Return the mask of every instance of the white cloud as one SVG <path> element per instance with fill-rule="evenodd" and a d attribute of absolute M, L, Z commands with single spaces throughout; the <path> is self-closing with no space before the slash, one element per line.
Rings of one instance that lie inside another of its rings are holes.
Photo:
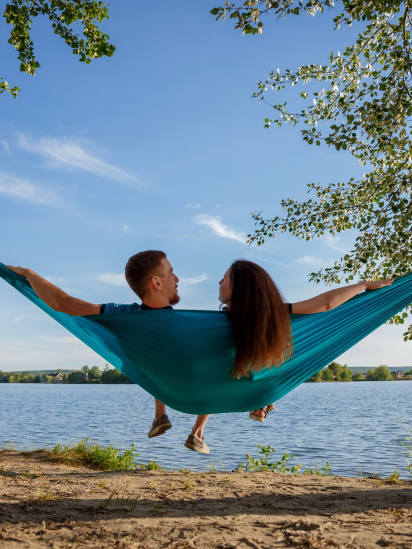
<path fill-rule="evenodd" d="M 5 150 L 8 155 L 8 156 L 12 156 L 11 155 L 8 143 L 4 140 L 1 140 L 1 144 L 2 144 Z"/>
<path fill-rule="evenodd" d="M 376 367 L 382 364 L 394 367 L 399 366 L 409 366 L 411 363 L 411 347 L 410 342 L 403 342 L 403 337 L 402 335 L 405 330 L 404 326 L 398 325 L 383 325 L 336 359 L 336 361 L 342 364 L 346 363 L 350 366 L 371 366 Z"/>
<path fill-rule="evenodd" d="M 125 287 L 129 287 L 125 279 L 125 275 L 123 274 L 111 273 L 104 273 L 98 276 L 98 281 L 111 285 Z"/>
<path fill-rule="evenodd" d="M 192 285 L 204 282 L 208 278 L 206 274 L 202 274 L 196 277 L 186 278 L 180 278 L 179 281 L 179 285 Z"/>
<path fill-rule="evenodd" d="M 130 234 L 130 227 L 128 225 L 124 225 L 123 228 L 124 233 L 126 234 Z"/>
<path fill-rule="evenodd" d="M 296 260 L 296 262 L 301 264 L 318 265 L 322 263 L 322 260 L 319 258 L 311 256 L 304 256 Z"/>
<path fill-rule="evenodd" d="M 223 224 L 221 216 L 210 216 L 206 214 L 202 214 L 195 217 L 195 222 L 200 225 L 203 225 L 208 227 L 212 230 L 214 234 L 220 237 L 235 240 L 243 243 L 244 244 L 246 243 L 247 237 L 244 233 L 237 231 L 233 229 L 227 225 Z"/>
<path fill-rule="evenodd" d="M 63 344 L 76 345 L 82 344 L 82 343 L 78 338 L 71 336 L 67 336 L 53 337 L 42 335 L 41 338 L 42 339 L 48 342 L 53 343 Z"/>
<path fill-rule="evenodd" d="M 26 370 L 30 370 L 37 369 L 41 370 L 61 368 L 66 369 L 79 369 L 85 364 L 97 364 L 100 368 L 104 367 L 105 361 L 79 340 L 73 337 L 53 337 L 41 336 L 36 338 L 36 341 L 22 341 L 22 339 L 15 341 L 9 339 L 0 341 L 0 362 L 7 365 L 7 371 Z M 62 346 L 64 346 L 64 352 L 62 352 Z"/>
<path fill-rule="evenodd" d="M 20 148 L 48 159 L 51 167 L 72 167 L 92 173 L 96 175 L 117 181 L 123 183 L 143 185 L 142 181 L 137 177 L 128 173 L 124 170 L 106 162 L 87 152 L 80 142 L 74 140 L 70 141 L 69 139 L 61 140 L 54 138 L 43 138 L 39 140 L 33 140 L 23 135 L 19 135 L 18 143 Z"/>
<path fill-rule="evenodd" d="M 0 172 L 0 193 L 10 197 L 41 205 L 56 206 L 60 205 L 60 201 L 58 197 L 54 192 L 33 184 L 28 181 L 28 180 L 8 175 Z"/>
<path fill-rule="evenodd" d="M 326 238 L 326 243 L 330 248 L 344 254 L 348 252 L 340 246 L 339 245 L 341 239 L 339 237 L 328 235 Z"/>
<path fill-rule="evenodd" d="M 201 208 L 201 204 L 199 203 L 189 203 L 185 205 L 187 206 L 185 207 L 193 209 L 197 209 Z"/>
<path fill-rule="evenodd" d="M 202 283 L 208 279 L 207 275 L 203 274 L 194 277 L 180 278 L 178 283 L 179 293 L 186 303 L 188 298 L 190 299 L 190 296 L 196 293 L 196 289 L 197 285 Z"/>

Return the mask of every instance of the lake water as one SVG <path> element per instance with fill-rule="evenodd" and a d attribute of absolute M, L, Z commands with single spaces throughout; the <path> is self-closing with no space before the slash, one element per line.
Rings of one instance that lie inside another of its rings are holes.
<path fill-rule="evenodd" d="M 213 463 L 218 469 L 232 470 L 247 454 L 258 455 L 256 444 L 269 445 L 276 448 L 279 458 L 285 452 L 294 453 L 295 459 L 292 463 L 301 463 L 303 467 L 323 466 L 328 461 L 334 473 L 345 476 L 358 476 L 361 470 L 365 476 L 375 473 L 385 476 L 390 475 L 398 466 L 404 479 L 408 476 L 404 468 L 408 463 L 399 441 L 405 434 L 404 428 L 412 428 L 412 381 L 388 382 L 318 383 L 303 384 L 276 403 L 276 407 L 262 423 L 249 419 L 247 413 L 223 414 L 211 416 L 205 432 L 205 439 L 211 450 L 209 455 L 205 456 L 186 449 L 183 445 L 194 421 L 193 417 L 171 410 L 169 415 L 174 427 L 161 437 L 148 439 L 147 434 L 153 419 L 153 402 L 151 397 L 136 385 L 78 385 L 0 384 L 0 447 L 10 441 L 19 448 L 44 447 L 88 437 L 105 445 L 113 444 L 123 449 L 135 442 L 141 462 L 155 461 L 165 468 L 205 470 Z"/>

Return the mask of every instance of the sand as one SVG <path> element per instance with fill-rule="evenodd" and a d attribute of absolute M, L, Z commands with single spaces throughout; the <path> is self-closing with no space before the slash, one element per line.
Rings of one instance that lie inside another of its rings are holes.
<path fill-rule="evenodd" d="M 0 548 L 137 548 L 200 549 L 219 548 L 256 549 L 294 547 L 305 548 L 358 548 L 381 547 L 412 548 L 412 483 L 310 475 L 291 476 L 267 472 L 245 473 L 203 473 L 148 471 L 104 472 L 51 463 L 39 454 L 26 455 L 20 452 L 5 451 L 0 454 Z"/>

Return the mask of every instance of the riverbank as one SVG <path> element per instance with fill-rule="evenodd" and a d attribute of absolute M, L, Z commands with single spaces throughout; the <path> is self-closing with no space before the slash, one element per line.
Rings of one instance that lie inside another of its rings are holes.
<path fill-rule="evenodd" d="M 52 547 L 56 549 L 70 548 L 151 548 L 186 549 L 226 548 L 341 547 L 389 547 L 406 548 L 411 546 L 412 483 L 312 475 L 292 476 L 268 472 L 246 473 L 205 473 L 146 471 L 103 472 L 81 467 L 50 463 L 44 454 L 5 451 L 0 454 L 0 546 L 11 549 Z"/>

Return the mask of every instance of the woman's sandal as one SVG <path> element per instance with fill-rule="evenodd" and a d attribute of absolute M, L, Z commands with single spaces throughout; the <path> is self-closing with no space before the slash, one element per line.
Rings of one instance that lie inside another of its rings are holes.
<path fill-rule="evenodd" d="M 264 421 L 266 417 L 269 412 L 274 410 L 275 407 L 274 407 L 273 403 L 251 412 L 250 411 L 249 418 L 253 419 L 257 421 L 264 422 Z M 254 414 L 256 411 L 261 410 L 266 414 L 262 417 Z"/>

